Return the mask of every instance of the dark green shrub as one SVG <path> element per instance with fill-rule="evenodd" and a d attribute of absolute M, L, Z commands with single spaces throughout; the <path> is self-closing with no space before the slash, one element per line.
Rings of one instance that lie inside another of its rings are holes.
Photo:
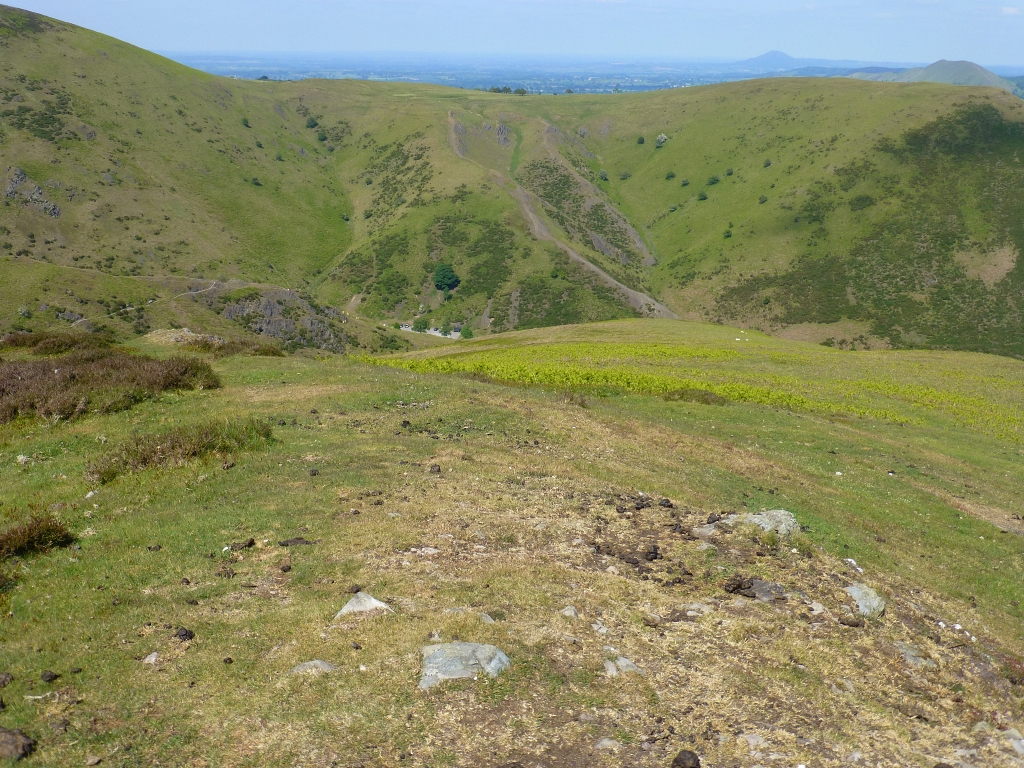
<path fill-rule="evenodd" d="M 180 427 L 161 433 L 140 435 L 117 446 L 87 465 L 86 474 L 91 481 L 107 483 L 122 474 L 159 466 L 175 466 L 213 453 L 229 455 L 242 450 L 254 450 L 264 446 L 272 436 L 271 427 L 264 422 L 252 418 L 244 420 L 215 421 L 203 424 Z"/>
<path fill-rule="evenodd" d="M 451 264 L 440 264 L 435 268 L 433 278 L 435 287 L 439 290 L 448 291 L 455 289 L 462 281 L 455 272 Z"/>

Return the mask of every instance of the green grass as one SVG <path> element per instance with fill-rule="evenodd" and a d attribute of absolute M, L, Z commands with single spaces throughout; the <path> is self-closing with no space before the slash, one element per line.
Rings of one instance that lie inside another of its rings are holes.
<path fill-rule="evenodd" d="M 71 312 L 126 337 L 171 325 L 231 337 L 252 329 L 219 317 L 194 291 L 221 280 L 225 292 L 285 286 L 337 312 L 349 305 L 374 322 L 408 321 L 419 316 L 490 332 L 628 317 L 636 312 L 585 270 L 568 268 L 558 247 L 534 239 L 512 190 L 518 183 L 540 196 L 539 214 L 556 236 L 620 282 L 649 294 L 685 317 L 726 321 L 839 346 L 961 349 L 1020 356 L 1021 327 L 1010 306 L 1022 279 L 1021 100 L 993 89 L 829 79 L 776 79 L 640 94 L 520 97 L 423 86 L 348 81 L 252 82 L 218 79 L 78 27 L 3 10 L 9 23 L 0 95 L 0 144 L 9 163 L 27 174 L 23 192 L 39 186 L 42 197 L 31 203 L 20 191 L 0 208 L 0 263 L 11 277 L 0 289 L 0 327 L 44 328 L 66 324 Z M 446 298 L 429 279 L 438 263 L 450 263 L 465 282 Z M 351 323 L 353 345 L 381 349 L 369 326 Z M 667 135 L 663 148 L 635 137 Z M 462 156 L 451 149 L 449 112 Z"/>
<path fill-rule="evenodd" d="M 1020 412 L 1020 362 L 965 353 L 843 351 L 761 336 L 719 326 L 663 321 L 629 321 L 505 334 L 395 360 L 562 363 L 595 370 L 626 365 L 668 377 L 681 368 L 712 380 L 761 381 L 837 407 L 830 413 L 732 399 L 723 406 L 623 389 L 565 398 L 561 386 L 516 383 L 377 365 L 342 356 L 228 357 L 212 361 L 222 389 L 163 394 L 124 411 L 57 425 L 27 419 L 0 427 L 1 531 L 13 531 L 44 509 L 76 536 L 76 548 L 23 553 L 7 561 L 0 648 L 15 681 L 5 691 L 5 723 L 40 739 L 39 761 L 74 766 L 95 754 L 116 765 L 205 759 L 228 765 L 291 765 L 331 752 L 389 763 L 408 751 L 425 764 L 445 764 L 453 753 L 479 760 L 525 758 L 557 742 L 581 759 L 599 738 L 616 735 L 636 754 L 659 716 L 678 727 L 668 743 L 682 749 L 690 733 L 708 761 L 727 762 L 734 748 L 712 732 L 722 715 L 749 730 L 767 718 L 813 712 L 818 745 L 866 744 L 865 724 L 849 714 L 849 704 L 888 725 L 872 746 L 878 757 L 912 765 L 914 750 L 975 742 L 970 729 L 993 708 L 1020 722 L 1020 698 L 972 672 L 976 663 L 1010 676 L 1021 648 L 1021 546 L 1016 522 L 1022 457 L 1019 440 L 950 407 L 962 401 L 1004 417 Z M 415 692 L 420 648 L 433 631 L 450 638 L 496 643 L 513 657 L 514 669 L 495 681 L 465 681 L 425 695 Z M 736 532 L 710 552 L 670 531 L 673 520 L 697 526 L 712 512 L 781 507 L 791 510 L 807 530 L 791 543 Z M 88 473 L 110 457 L 129 457 L 176 436 L 254 423 L 273 424 L 273 438 L 254 451 L 217 439 L 157 467 L 141 465 L 98 486 Z M 832 617 L 817 631 L 797 619 L 803 603 L 734 609 L 720 584 L 733 573 L 777 581 L 825 603 Z M 651 564 L 658 579 L 684 562 L 693 576 L 680 587 L 665 588 L 614 557 L 596 558 L 573 539 L 600 540 L 613 551 L 632 551 L 658 540 L 667 559 Z M 862 579 L 888 596 L 890 611 L 861 631 L 838 627 L 844 584 Z M 396 606 L 396 615 L 330 626 L 354 583 Z M 892 668 L 895 642 L 911 642 L 942 661 L 941 668 L 914 672 L 915 694 Z M 671 696 L 684 678 L 723 695 L 711 718 Z M 643 681 L 602 676 L 605 644 L 649 670 Z M 643 616 L 726 600 L 706 617 L 649 629 Z M 292 679 L 286 670 L 313 657 L 340 665 L 338 674 Z M 901 419 L 842 415 L 845 400 L 895 412 Z M 936 626 L 960 622 L 979 638 L 975 651 Z M 934 720 L 926 729 L 900 713 L 908 696 Z M 936 706 L 957 690 L 967 704 L 939 721 Z M 676 505 L 632 511 L 638 490 Z M 837 700 L 829 685 L 839 679 L 857 680 L 847 705 Z M 784 741 L 775 747 L 806 763 L 820 753 Z M 74 692 L 70 703 L 30 699 L 53 689 Z M 584 622 L 556 614 L 568 603 L 580 607 Z M 38 681 L 43 668 L 62 674 L 55 688 Z M 275 543 L 298 535 L 317 544 L 286 548 Z M 196 633 L 187 645 L 171 637 L 178 626 Z M 612 632 L 602 637 L 588 627 L 599 618 Z M 442 745 L 427 741 L 442 726 L 450 734 Z M 425 545 L 441 550 L 428 558 L 411 550 Z M 592 724 L 574 720 L 581 711 L 599 715 Z M 224 550 L 252 536 L 253 549 Z M 840 559 L 853 558 L 866 573 L 858 575 Z M 612 722 L 601 712 L 636 712 Z M 46 724 L 67 718 L 66 734 Z M 157 651 L 156 666 L 139 661 Z"/>

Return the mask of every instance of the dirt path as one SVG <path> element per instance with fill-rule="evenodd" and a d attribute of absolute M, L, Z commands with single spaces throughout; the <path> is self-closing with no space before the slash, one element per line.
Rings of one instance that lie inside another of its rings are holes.
<path fill-rule="evenodd" d="M 537 239 L 551 242 L 558 246 L 569 258 L 597 276 L 608 286 L 617 290 L 627 298 L 629 304 L 647 317 L 679 319 L 677 314 L 667 307 L 645 294 L 627 287 L 554 236 L 535 209 L 536 198 L 524 189 L 517 185 L 511 193 L 518 203 L 532 233 Z"/>

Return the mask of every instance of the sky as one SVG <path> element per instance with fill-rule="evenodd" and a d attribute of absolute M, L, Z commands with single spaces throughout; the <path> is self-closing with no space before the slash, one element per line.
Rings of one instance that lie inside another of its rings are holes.
<path fill-rule="evenodd" d="M 359 53 L 364 52 L 398 52 L 488 56 L 659 59 L 683 61 L 720 61 L 750 58 L 775 49 L 799 58 L 853 59 L 863 61 L 922 62 L 965 59 L 986 65 L 1024 65 L 1024 0 L 710 0 L 2 0 L 15 5 L 93 29 L 157 52 Z"/>

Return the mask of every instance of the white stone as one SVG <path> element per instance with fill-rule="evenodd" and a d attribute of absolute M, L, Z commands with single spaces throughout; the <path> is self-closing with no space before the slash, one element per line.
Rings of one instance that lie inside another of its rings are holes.
<path fill-rule="evenodd" d="M 856 601 L 859 614 L 869 617 L 877 617 L 883 615 L 886 608 L 886 604 L 883 598 L 876 593 L 872 588 L 860 583 L 858 583 L 844 589 Z"/>
<path fill-rule="evenodd" d="M 579 614 L 577 610 L 574 606 L 567 606 L 559 612 L 563 616 L 574 619 L 579 619 Z"/>
<path fill-rule="evenodd" d="M 609 677 L 617 677 L 619 673 L 616 663 L 610 660 L 606 660 L 604 663 L 605 674 Z"/>
<path fill-rule="evenodd" d="M 359 613 L 394 613 L 393 609 L 385 603 L 374 598 L 366 592 L 357 592 L 350 600 L 333 618 L 337 620 L 345 615 Z"/>
<path fill-rule="evenodd" d="M 610 738 L 603 738 L 596 743 L 594 749 L 597 750 L 617 750 L 620 746 L 619 742 Z"/>
<path fill-rule="evenodd" d="M 153 652 L 142 659 L 142 663 L 146 664 L 153 665 L 157 664 L 159 657 L 158 652 Z"/>

